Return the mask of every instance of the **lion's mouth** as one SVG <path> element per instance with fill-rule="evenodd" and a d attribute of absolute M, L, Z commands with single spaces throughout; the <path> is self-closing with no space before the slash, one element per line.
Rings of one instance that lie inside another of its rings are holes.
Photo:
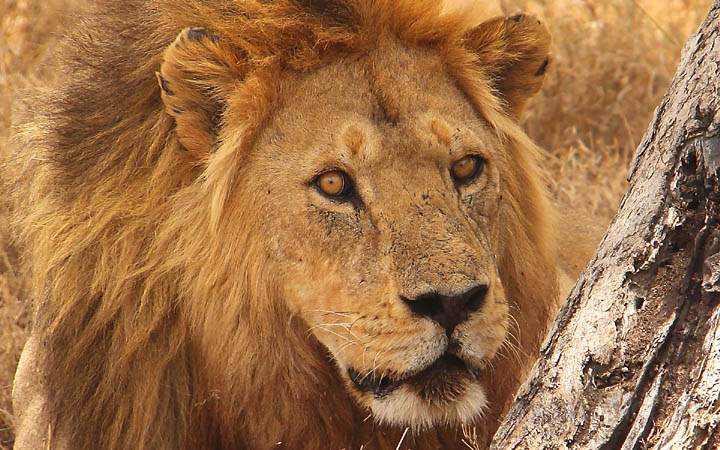
<path fill-rule="evenodd" d="M 353 384 L 359 391 L 373 394 L 378 398 L 389 394 L 401 386 L 406 384 L 415 387 L 418 391 L 425 392 L 429 390 L 433 390 L 439 386 L 454 385 L 462 378 L 476 380 L 481 376 L 481 369 L 471 366 L 455 355 L 447 352 L 432 364 L 419 372 L 407 376 L 385 375 L 377 375 L 373 373 L 360 373 L 352 368 L 348 369 L 348 375 Z"/>

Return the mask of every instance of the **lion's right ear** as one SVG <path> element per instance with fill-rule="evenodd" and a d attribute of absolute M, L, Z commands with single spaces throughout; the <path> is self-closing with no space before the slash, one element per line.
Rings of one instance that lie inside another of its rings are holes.
<path fill-rule="evenodd" d="M 201 159 L 214 149 L 226 104 L 227 97 L 233 85 L 243 77 L 243 71 L 238 63 L 241 59 L 233 49 L 223 44 L 221 39 L 202 28 L 185 28 L 164 52 L 162 64 L 157 76 L 165 109 L 176 120 L 176 132 L 181 145 Z"/>
<path fill-rule="evenodd" d="M 534 16 L 521 14 L 508 17 L 498 17 L 482 23 L 467 33 L 464 40 L 464 45 L 476 55 L 478 68 L 488 75 L 495 91 L 501 96 L 508 113 L 517 118 L 521 115 L 528 100 L 538 93 L 543 84 L 550 60 L 551 37 L 547 28 Z"/>

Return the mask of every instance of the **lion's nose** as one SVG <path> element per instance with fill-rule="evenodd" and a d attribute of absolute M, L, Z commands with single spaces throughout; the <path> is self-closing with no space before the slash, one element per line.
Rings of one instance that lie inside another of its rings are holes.
<path fill-rule="evenodd" d="M 484 284 L 479 284 L 458 295 L 450 296 L 441 295 L 435 292 L 423 294 L 413 299 L 409 299 L 405 297 L 400 297 L 408 306 L 412 312 L 421 316 L 427 317 L 436 322 L 444 328 L 449 337 L 452 333 L 456 326 L 467 320 L 470 314 L 478 310 L 484 302 L 488 291 L 488 285 Z"/>

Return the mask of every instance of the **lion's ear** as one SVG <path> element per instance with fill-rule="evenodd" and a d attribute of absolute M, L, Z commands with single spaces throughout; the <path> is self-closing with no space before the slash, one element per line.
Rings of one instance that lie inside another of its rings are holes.
<path fill-rule="evenodd" d="M 186 28 L 179 34 L 174 42 L 165 50 L 161 67 L 157 77 L 165 110 L 176 120 L 176 133 L 181 144 L 190 152 L 201 159 L 214 149 L 222 122 L 227 97 L 233 85 L 242 78 L 242 70 L 237 53 L 223 43 L 221 39 L 202 28 Z"/>
<path fill-rule="evenodd" d="M 508 17 L 498 17 L 482 23 L 467 33 L 464 40 L 465 46 L 476 54 L 480 70 L 489 75 L 497 92 L 501 95 L 507 106 L 508 112 L 517 118 L 521 115 L 527 101 L 538 93 L 543 84 L 550 59 L 551 36 L 547 28 L 534 16 L 522 14 Z"/>

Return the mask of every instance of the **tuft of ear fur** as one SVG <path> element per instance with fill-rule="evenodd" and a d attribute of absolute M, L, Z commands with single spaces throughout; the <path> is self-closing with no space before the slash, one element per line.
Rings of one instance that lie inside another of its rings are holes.
<path fill-rule="evenodd" d="M 464 46 L 475 53 L 477 68 L 488 76 L 494 88 L 504 101 L 508 111 L 514 118 L 519 118 L 528 100 L 538 93 L 542 86 L 550 61 L 551 36 L 545 25 L 533 15 L 518 14 L 510 17 L 497 17 L 484 22 L 467 32 L 464 38 Z"/>
<path fill-rule="evenodd" d="M 221 125 L 227 97 L 234 84 L 242 80 L 246 71 L 243 63 L 244 59 L 234 49 L 222 42 L 220 38 L 203 28 L 185 28 L 164 52 L 161 68 L 156 74 L 166 112 L 175 118 L 176 126 L 176 134 L 181 144 L 196 157 L 203 158 L 215 148 L 219 129 Z"/>

